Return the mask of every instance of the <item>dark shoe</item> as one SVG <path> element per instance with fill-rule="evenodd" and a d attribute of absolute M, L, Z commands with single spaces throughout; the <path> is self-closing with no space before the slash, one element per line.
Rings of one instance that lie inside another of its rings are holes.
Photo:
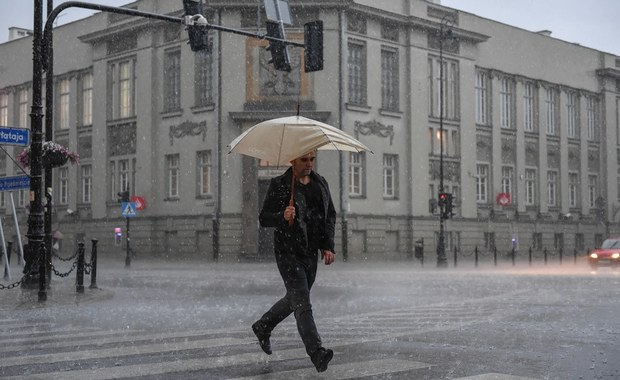
<path fill-rule="evenodd" d="M 333 357 L 333 352 L 331 349 L 319 348 L 311 357 L 311 359 L 316 368 L 317 372 L 322 372 L 326 371 L 329 363 Z"/>
<path fill-rule="evenodd" d="M 270 333 L 266 333 L 262 327 L 261 329 L 261 325 L 258 321 L 252 325 L 252 329 L 258 339 L 261 348 L 266 354 L 271 355 L 272 353 L 270 342 Z"/>

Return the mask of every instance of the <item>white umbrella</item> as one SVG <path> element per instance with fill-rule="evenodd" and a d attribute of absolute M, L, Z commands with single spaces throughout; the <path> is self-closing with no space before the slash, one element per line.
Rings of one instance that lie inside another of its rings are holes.
<path fill-rule="evenodd" d="M 315 149 L 349 151 L 356 152 L 371 151 L 364 144 L 339 129 L 325 123 L 301 116 L 291 116 L 264 121 L 250 128 L 235 139 L 229 145 L 230 151 L 269 161 L 273 166 L 281 166 Z"/>

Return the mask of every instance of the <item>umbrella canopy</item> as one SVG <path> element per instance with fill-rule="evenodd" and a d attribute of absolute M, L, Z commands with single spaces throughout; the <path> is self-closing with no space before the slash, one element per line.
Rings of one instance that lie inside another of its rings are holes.
<path fill-rule="evenodd" d="M 229 144 L 230 151 L 269 161 L 274 166 L 286 165 L 291 161 L 315 149 L 349 151 L 356 152 L 371 151 L 364 144 L 339 129 L 325 123 L 301 116 L 286 117 L 268 120 L 255 125 L 240 135 Z"/>

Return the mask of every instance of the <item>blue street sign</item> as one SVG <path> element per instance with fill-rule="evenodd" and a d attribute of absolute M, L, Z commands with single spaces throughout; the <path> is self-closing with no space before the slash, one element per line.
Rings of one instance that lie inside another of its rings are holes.
<path fill-rule="evenodd" d="M 29 144 L 30 136 L 30 130 L 23 128 L 0 127 L 0 144 L 6 144 L 13 145 L 26 146 Z"/>
<path fill-rule="evenodd" d="M 121 205 L 121 212 L 123 217 L 127 218 L 136 217 L 136 213 L 135 204 L 132 202 L 122 202 Z"/>
<path fill-rule="evenodd" d="M 23 189 L 30 189 L 30 177 L 26 175 L 21 176 L 5 177 L 0 177 L 0 191 L 9 191 Z"/>

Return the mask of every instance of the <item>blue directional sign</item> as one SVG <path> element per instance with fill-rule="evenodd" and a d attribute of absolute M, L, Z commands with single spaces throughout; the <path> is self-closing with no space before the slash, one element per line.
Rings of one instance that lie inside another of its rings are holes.
<path fill-rule="evenodd" d="M 132 202 L 122 202 L 121 205 L 121 212 L 123 217 L 127 218 L 136 217 L 136 213 L 135 204 Z"/>
<path fill-rule="evenodd" d="M 26 175 L 21 176 L 5 177 L 0 177 L 0 191 L 8 191 L 24 189 L 30 189 L 30 177 Z"/>
<path fill-rule="evenodd" d="M 30 136 L 30 130 L 23 128 L 0 127 L 0 144 L 6 144 L 13 145 L 26 146 L 29 144 Z"/>

